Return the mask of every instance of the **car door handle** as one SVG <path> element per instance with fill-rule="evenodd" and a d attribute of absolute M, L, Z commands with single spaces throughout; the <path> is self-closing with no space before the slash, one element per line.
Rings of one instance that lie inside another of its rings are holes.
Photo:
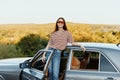
<path fill-rule="evenodd" d="M 104 80 L 116 80 L 114 78 L 108 77 L 108 78 Z"/>

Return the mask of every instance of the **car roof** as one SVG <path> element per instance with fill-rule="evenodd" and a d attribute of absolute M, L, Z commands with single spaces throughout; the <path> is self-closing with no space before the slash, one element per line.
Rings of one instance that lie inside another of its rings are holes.
<path fill-rule="evenodd" d="M 109 43 L 99 43 L 95 42 L 97 43 L 93 42 L 75 42 L 81 45 L 86 47 L 87 48 L 91 47 L 92 48 L 104 48 L 115 49 L 120 50 L 120 47 L 117 46 L 117 44 Z M 77 46 L 72 46 L 71 42 L 70 44 L 69 42 L 67 45 L 68 48 L 74 48 L 72 47 L 77 48 L 79 47 Z"/>

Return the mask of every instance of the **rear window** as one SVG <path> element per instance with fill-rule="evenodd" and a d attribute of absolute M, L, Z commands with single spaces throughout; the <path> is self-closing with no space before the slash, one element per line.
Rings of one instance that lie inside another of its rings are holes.
<path fill-rule="evenodd" d="M 85 52 L 77 50 L 73 50 L 72 53 L 73 54 L 71 62 L 71 68 L 69 69 L 74 70 L 82 70 L 83 72 L 83 70 L 87 71 L 87 70 L 91 71 L 95 71 L 108 72 L 118 72 L 116 70 L 111 63 L 104 55 L 99 52 L 91 51 L 87 51 Z"/>

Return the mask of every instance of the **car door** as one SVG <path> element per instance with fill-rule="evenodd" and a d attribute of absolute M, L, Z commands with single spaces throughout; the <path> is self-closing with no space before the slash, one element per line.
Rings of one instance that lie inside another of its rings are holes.
<path fill-rule="evenodd" d="M 90 60 L 86 67 L 83 68 L 82 66 L 82 68 L 80 67 L 79 70 L 77 66 L 76 70 L 74 66 L 74 68 L 71 68 L 72 62 L 72 57 L 75 55 L 83 54 L 83 52 L 78 50 L 72 50 L 70 54 L 69 61 L 66 73 L 65 80 L 120 80 L 120 76 L 119 71 L 117 71 L 116 67 L 115 67 L 109 59 L 110 58 L 108 58 L 101 52 L 96 50 L 94 51 L 92 50 L 87 52 L 90 52 L 91 56 L 89 60 Z M 78 57 L 76 56 L 80 61 L 79 63 L 82 63 L 82 59 L 81 58 L 80 60 L 81 56 Z M 81 67 L 82 64 L 80 64 Z M 75 62 L 74 63 L 75 65 Z"/>
<path fill-rule="evenodd" d="M 5 80 L 1 74 L 0 76 L 0 80 Z"/>
<path fill-rule="evenodd" d="M 31 61 L 26 64 L 22 63 L 24 64 L 21 64 L 21 66 L 25 66 L 24 67 L 21 74 L 20 80 L 44 80 L 45 79 L 45 75 L 47 72 L 47 71 L 50 61 L 51 60 L 53 51 L 49 50 L 41 50 L 36 53 L 38 54 L 34 54 L 36 55 L 32 58 L 34 59 L 29 60 Z M 42 61 L 42 56 L 45 51 L 46 53 L 49 52 L 51 53 L 46 62 L 44 64 Z"/>

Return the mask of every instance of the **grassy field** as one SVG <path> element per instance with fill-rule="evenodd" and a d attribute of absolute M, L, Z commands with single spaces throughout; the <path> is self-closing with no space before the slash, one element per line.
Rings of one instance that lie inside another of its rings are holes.
<path fill-rule="evenodd" d="M 24 54 L 19 51 L 16 47 L 16 44 L 21 41 L 22 38 L 30 34 L 35 34 L 40 36 L 40 38 L 43 38 L 47 40 L 47 42 L 49 38 L 49 34 L 53 31 L 54 31 L 55 23 L 51 23 L 47 24 L 1 24 L 0 27 L 0 57 L 1 55 L 0 59 L 7 58 L 16 57 L 20 57 L 21 55 L 21 57 L 25 56 Z M 67 22 L 68 29 L 71 33 L 73 36 L 75 41 L 78 42 L 94 42 L 111 43 L 116 43 L 114 44 L 120 43 L 120 25 L 111 25 L 95 24 L 89 24 L 75 23 Z M 44 44 L 43 46 L 45 46 Z"/>
<path fill-rule="evenodd" d="M 120 26 L 118 25 L 110 25 L 94 24 L 87 24 L 73 23 L 69 23 L 71 22 L 67 23 L 68 28 L 70 32 L 71 32 L 75 39 L 75 41 L 94 42 L 100 42 L 115 43 L 119 43 L 120 41 Z M 0 25 L 0 43 L 10 43 L 14 44 L 18 42 L 19 42 L 20 39 L 28 34 L 32 34 L 31 33 L 35 34 L 39 34 L 41 37 L 48 38 L 47 34 L 48 36 L 54 29 L 55 24 L 53 23 L 49 23 L 51 24 L 4 24 Z"/>

